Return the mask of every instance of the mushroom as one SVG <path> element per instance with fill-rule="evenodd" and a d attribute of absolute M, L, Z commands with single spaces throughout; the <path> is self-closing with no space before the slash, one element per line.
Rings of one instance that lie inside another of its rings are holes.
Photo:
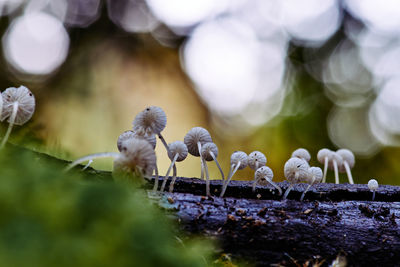
<path fill-rule="evenodd" d="M 209 175 L 208 170 L 207 161 L 211 161 L 214 160 L 219 169 L 221 173 L 221 179 L 224 183 L 224 175 L 222 170 L 216 158 L 218 155 L 218 149 L 216 145 L 214 143 L 210 142 L 211 143 L 206 143 L 202 146 L 201 150 L 201 154 L 202 156 L 205 161 L 203 162 L 206 175 L 206 193 L 208 197 L 210 194 Z"/>
<path fill-rule="evenodd" d="M 277 184 L 272 181 L 273 177 L 273 170 L 266 166 L 262 166 L 255 171 L 255 181 L 259 184 L 264 186 L 265 185 L 270 184 L 274 187 L 279 191 L 279 195 L 282 195 L 282 190 Z"/>
<path fill-rule="evenodd" d="M 223 197 L 227 187 L 233 176 L 237 171 L 238 170 L 244 169 L 248 164 L 248 157 L 246 153 L 241 151 L 235 151 L 231 156 L 231 160 L 230 164 L 231 164 L 230 170 L 226 180 L 223 184 L 223 187 L 221 191 L 220 197 Z"/>
<path fill-rule="evenodd" d="M 339 180 L 338 167 L 342 165 L 343 163 L 343 158 L 336 152 L 332 152 L 331 155 L 330 160 L 328 164 L 328 168 L 332 170 L 332 169 L 334 170 L 335 178 L 335 183 L 338 184 L 339 184 Z"/>
<path fill-rule="evenodd" d="M 11 87 L 6 89 L 2 94 L 2 110 L 0 119 L 2 121 L 8 118 L 9 125 L 6 133 L 0 145 L 0 149 L 3 148 L 8 139 L 12 129 L 13 125 L 22 125 L 26 123 L 32 116 L 34 112 L 35 108 L 35 99 L 33 95 L 29 89 L 24 86 L 17 87 L 19 88 Z"/>
<path fill-rule="evenodd" d="M 305 176 L 304 182 L 309 183 L 309 184 L 305 191 L 303 192 L 301 197 L 300 200 L 301 201 L 303 200 L 306 193 L 310 188 L 313 185 L 317 183 L 321 183 L 323 175 L 321 168 L 317 167 L 310 167 L 309 170 L 308 169 L 310 175 Z"/>
<path fill-rule="evenodd" d="M 134 132 L 142 136 L 146 136 L 147 135 L 151 136 L 152 134 L 157 135 L 161 141 L 168 152 L 168 146 L 164 138 L 161 134 L 161 131 L 166 127 L 167 119 L 165 112 L 159 107 L 155 106 L 151 106 L 137 114 L 133 122 L 133 128 Z"/>
<path fill-rule="evenodd" d="M 378 181 L 374 179 L 370 179 L 368 182 L 368 187 L 373 193 L 372 197 L 372 201 L 374 201 L 375 197 L 375 193 L 379 186 L 378 182 L 376 182 Z"/>
<path fill-rule="evenodd" d="M 171 169 L 173 166 L 173 176 L 172 180 L 170 184 L 169 192 L 173 192 L 173 188 L 176 178 L 177 175 L 176 164 L 174 163 L 183 161 L 187 157 L 188 153 L 188 151 L 187 147 L 183 142 L 179 141 L 174 141 L 176 142 L 171 143 L 168 145 L 169 149 L 168 155 L 169 159 L 170 157 L 171 163 L 164 178 L 160 191 L 163 192 L 167 181 L 168 180 Z"/>
<path fill-rule="evenodd" d="M 331 157 L 332 151 L 328 149 L 324 148 L 318 151 L 317 158 L 320 163 L 323 164 L 324 167 L 323 178 L 322 182 L 324 183 L 326 182 L 326 178 L 329 161 Z"/>
<path fill-rule="evenodd" d="M 202 155 L 200 154 L 202 145 L 212 142 L 212 138 L 207 130 L 201 127 L 195 127 L 191 129 L 190 129 L 188 133 L 186 134 L 184 138 L 184 142 L 186 145 L 188 149 L 189 154 L 190 154 L 196 157 L 200 157 L 201 165 L 201 179 L 204 179 L 204 174 L 203 170 L 204 166 L 203 159 Z"/>
<path fill-rule="evenodd" d="M 285 163 L 284 168 L 284 175 L 290 184 L 285 193 L 282 199 L 286 199 L 289 193 L 295 184 L 298 183 L 310 175 L 308 171 L 309 167 L 308 163 L 304 160 L 299 158 L 291 158 Z"/>
<path fill-rule="evenodd" d="M 122 143 L 127 140 L 133 138 L 137 138 L 147 140 L 152 146 L 154 150 L 156 146 L 156 138 L 154 134 L 145 134 L 147 133 L 140 134 L 131 130 L 128 130 L 124 132 L 118 137 L 117 144 L 118 149 L 121 153 L 122 145 Z M 155 180 L 153 190 L 154 192 L 158 189 L 159 177 L 158 169 L 157 164 L 154 170 L 155 174 Z M 93 160 L 92 160 L 86 165 L 89 166 L 90 164 Z"/>
<path fill-rule="evenodd" d="M 64 171 L 67 171 L 80 163 L 98 158 L 102 158 L 109 157 L 114 158 L 113 171 L 113 176 L 116 181 L 122 181 L 132 183 L 143 182 L 141 181 L 135 181 L 136 179 L 132 180 L 132 178 L 143 175 L 147 177 L 151 176 L 156 165 L 156 156 L 151 144 L 145 140 L 137 138 L 132 138 L 122 142 L 121 153 L 109 152 L 99 153 L 93 154 L 77 159 L 66 167 Z"/>
<path fill-rule="evenodd" d="M 310 161 L 311 157 L 310 153 L 308 152 L 309 151 L 303 148 L 298 148 L 300 149 L 296 149 L 292 154 L 291 157 L 295 157 L 306 160 L 308 162 Z"/>
<path fill-rule="evenodd" d="M 355 163 L 355 159 L 354 155 L 350 150 L 346 149 L 340 149 L 335 152 L 343 158 L 343 161 L 341 165 L 339 165 L 339 171 L 342 172 L 346 172 L 350 184 L 354 184 L 354 183 L 351 172 L 351 168 L 353 168 Z"/>
<path fill-rule="evenodd" d="M 263 153 L 259 151 L 254 151 L 250 153 L 248 157 L 248 166 L 255 171 L 260 167 L 265 165 L 267 161 L 267 159 Z M 255 178 L 254 180 L 252 190 L 254 193 L 256 185 L 257 182 Z"/>

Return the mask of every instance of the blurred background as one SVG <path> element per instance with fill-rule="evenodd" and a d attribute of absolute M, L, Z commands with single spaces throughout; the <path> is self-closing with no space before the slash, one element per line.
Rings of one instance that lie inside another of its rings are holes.
<path fill-rule="evenodd" d="M 37 110 L 28 125 L 15 128 L 10 141 L 54 156 L 71 160 L 87 154 L 105 151 L 117 151 L 116 141 L 120 133 L 131 128 L 135 115 L 147 106 L 156 105 L 164 109 L 169 120 L 163 134 L 168 142 L 182 140 L 190 127 L 201 126 L 208 129 L 219 148 L 219 159 L 225 171 L 229 170 L 230 154 L 236 150 L 242 150 L 248 153 L 258 150 L 264 153 L 277 181 L 283 180 L 283 166 L 293 150 L 300 147 L 308 148 L 312 155 L 311 165 L 322 166 L 315 160 L 318 150 L 325 147 L 332 149 L 349 148 L 357 155 L 353 175 L 356 183 L 365 183 L 372 177 L 384 184 L 400 184 L 400 88 L 400 1 L 388 0 L 384 4 L 373 0 L 287 0 L 283 1 L 275 0 L 117 0 L 0 0 L 1 62 L 0 83 L 2 91 L 11 86 L 26 85 L 36 96 Z M 189 157 L 178 165 L 178 175 L 191 177 L 200 175 L 199 158 Z M 159 142 L 157 152 L 160 172 L 163 176 L 169 164 L 165 150 Z M 96 168 L 111 170 L 112 160 L 98 160 L 92 165 Z M 252 179 L 253 171 L 246 169 L 235 175 L 235 179 Z M 213 178 L 220 178 L 215 164 L 209 164 Z M 0 130 L 4 134 L 7 125 L 3 123 Z M 333 181 L 333 173 L 328 173 L 328 181 Z M 340 181 L 348 181 L 343 174 Z"/>

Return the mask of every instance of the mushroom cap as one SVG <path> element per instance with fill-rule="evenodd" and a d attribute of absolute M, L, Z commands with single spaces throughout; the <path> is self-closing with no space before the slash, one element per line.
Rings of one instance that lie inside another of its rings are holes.
<path fill-rule="evenodd" d="M 273 179 L 273 173 L 272 169 L 267 166 L 262 166 L 255 171 L 255 179 L 259 185 L 267 185 L 268 183 L 267 178 L 271 180 Z"/>
<path fill-rule="evenodd" d="M 201 151 L 202 149 L 201 153 L 204 160 L 205 159 L 207 161 L 212 161 L 213 159 L 210 152 L 214 152 L 213 153 L 216 158 L 218 155 L 218 149 L 215 143 L 209 142 L 211 143 L 206 143 L 202 146 Z"/>
<path fill-rule="evenodd" d="M 330 159 L 332 151 L 326 148 L 322 148 L 324 149 L 319 150 L 317 154 L 317 160 L 322 164 L 326 163 L 325 162 L 325 158 L 328 157 L 328 161 Z"/>
<path fill-rule="evenodd" d="M 336 161 L 338 168 L 339 170 L 340 168 L 343 163 L 343 159 L 337 152 L 333 151 L 332 152 L 329 159 L 328 163 L 328 167 L 331 171 L 332 170 L 334 169 L 334 165 L 333 162 Z"/>
<path fill-rule="evenodd" d="M 244 169 L 248 164 L 248 156 L 245 152 L 241 151 L 236 151 L 232 153 L 231 158 L 231 162 L 230 160 L 231 165 L 237 165 L 239 162 L 240 160 L 240 165 L 238 168 L 238 170 Z"/>
<path fill-rule="evenodd" d="M 291 158 L 285 163 L 284 168 L 284 173 L 285 177 L 289 182 L 293 183 L 297 183 L 306 179 L 311 175 L 308 171 L 309 167 L 308 163 L 304 160 L 299 158 Z M 296 177 L 296 171 L 298 174 L 297 180 Z"/>
<path fill-rule="evenodd" d="M 171 162 L 177 153 L 178 155 L 178 156 L 176 160 L 178 162 L 182 161 L 186 158 L 188 154 L 188 150 L 186 145 L 181 141 L 177 141 L 170 143 L 168 146 L 168 157 L 170 158 Z"/>
<path fill-rule="evenodd" d="M 321 168 L 317 167 L 311 167 L 309 168 L 309 172 L 314 178 L 314 183 L 321 183 L 323 176 L 323 172 Z M 312 183 L 312 178 L 311 181 Z"/>
<path fill-rule="evenodd" d="M 159 107 L 155 106 L 151 106 L 144 109 L 144 110 L 137 114 L 133 122 L 133 130 L 141 135 L 149 134 L 148 135 L 154 134 L 158 134 L 166 127 L 167 119 L 165 112 Z"/>
<path fill-rule="evenodd" d="M 267 159 L 263 153 L 259 151 L 252 151 L 248 156 L 248 165 L 251 169 L 256 170 L 256 164 L 258 161 L 258 168 L 262 167 L 260 166 L 265 166 L 267 162 Z"/>
<path fill-rule="evenodd" d="M 377 180 L 373 179 L 372 179 L 368 181 L 368 187 L 370 190 L 374 190 L 378 189 L 378 187 L 379 185 Z"/>
<path fill-rule="evenodd" d="M 197 157 L 200 156 L 197 143 L 200 142 L 202 146 L 203 144 L 212 142 L 212 138 L 207 130 L 201 127 L 195 127 L 191 129 L 190 129 L 184 138 L 184 142 L 186 145 L 190 154 Z"/>
<path fill-rule="evenodd" d="M 138 133 L 131 130 L 128 130 L 124 132 L 118 137 L 117 144 L 118 149 L 121 153 L 122 142 L 123 142 L 129 139 L 134 138 L 143 139 L 147 141 L 152 145 L 153 149 L 155 149 L 156 145 L 156 140 L 157 142 L 155 135 L 151 134 L 149 135 L 147 134 L 143 135 L 139 135 Z"/>
<path fill-rule="evenodd" d="M 150 143 L 143 139 L 135 138 L 131 138 L 122 142 L 120 157 L 119 157 L 114 160 L 114 168 L 118 168 L 119 170 L 123 170 L 127 172 L 132 172 L 137 169 L 141 170 L 143 174 L 147 175 L 151 175 L 156 166 L 156 157 L 155 152 Z"/>
<path fill-rule="evenodd" d="M 296 149 L 292 154 L 291 157 L 295 157 L 303 159 L 307 161 L 308 162 L 310 161 L 311 157 L 310 153 L 308 152 L 309 151 L 303 148 L 298 148 L 300 149 Z"/>
<path fill-rule="evenodd" d="M 27 122 L 32 116 L 35 110 L 35 97 L 28 88 L 24 86 L 17 87 L 19 88 L 12 87 L 8 88 L 2 93 L 3 105 L 1 116 L 0 120 L 2 121 L 9 117 L 8 122 L 10 122 L 10 118 L 12 113 L 13 105 L 16 101 L 18 103 L 18 107 L 17 112 L 15 119 L 14 124 L 21 125 Z"/>
<path fill-rule="evenodd" d="M 355 164 L 355 159 L 354 155 L 351 150 L 345 149 L 340 149 L 335 152 L 343 158 L 343 162 L 346 161 L 350 168 L 353 168 Z M 345 169 L 344 163 L 340 165 L 339 170 L 339 171 L 343 172 L 347 171 Z"/>

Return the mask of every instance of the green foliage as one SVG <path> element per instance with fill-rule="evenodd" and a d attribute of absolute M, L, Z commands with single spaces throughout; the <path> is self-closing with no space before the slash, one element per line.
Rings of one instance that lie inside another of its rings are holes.
<path fill-rule="evenodd" d="M 183 244 L 178 242 L 170 223 L 164 215 L 148 201 L 141 190 L 132 191 L 111 182 L 97 182 L 89 181 L 81 174 L 60 172 L 65 165 L 38 156 L 36 153 L 13 147 L 8 147 L 0 152 L 0 259 L 2 266 L 205 266 L 207 257 L 212 247 L 207 241 L 188 241 Z"/>

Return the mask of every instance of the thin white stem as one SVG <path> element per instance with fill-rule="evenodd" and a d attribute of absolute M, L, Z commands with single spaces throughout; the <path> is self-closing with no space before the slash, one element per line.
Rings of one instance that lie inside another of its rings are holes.
<path fill-rule="evenodd" d="M 282 195 L 282 189 L 275 183 L 269 178 L 266 178 L 267 181 L 274 187 L 279 191 L 279 195 Z"/>
<path fill-rule="evenodd" d="M 335 179 L 335 183 L 338 184 L 339 184 L 339 179 L 338 170 L 338 166 L 336 161 L 334 158 L 333 163 L 334 167 Z"/>
<path fill-rule="evenodd" d="M 204 162 L 204 168 L 206 176 L 206 194 L 207 198 L 208 196 L 212 196 L 210 194 L 210 181 L 209 176 L 208 167 L 206 162 Z"/>
<path fill-rule="evenodd" d="M 256 177 L 254 177 L 253 185 L 252 188 L 252 192 L 255 192 L 257 181 L 256 182 Z M 258 169 L 259 163 L 257 160 L 256 165 L 255 171 Z"/>
<path fill-rule="evenodd" d="M 93 160 L 91 160 L 93 159 L 89 160 L 85 167 L 81 170 L 83 170 L 87 169 L 91 164 L 92 162 L 93 164 Z"/>
<path fill-rule="evenodd" d="M 350 168 L 346 160 L 345 162 L 344 160 L 344 164 L 348 178 L 350 184 L 354 184 L 354 183 L 351 172 Z"/>
<path fill-rule="evenodd" d="M 201 144 L 202 143 L 198 142 L 197 143 L 199 154 L 201 165 L 201 179 L 204 180 L 204 161 L 202 157 L 201 150 Z"/>
<path fill-rule="evenodd" d="M 174 164 L 173 173 L 173 177 L 169 187 L 169 192 L 171 193 L 173 192 L 174 184 L 176 180 L 177 175 L 177 171 L 176 164 Z"/>
<path fill-rule="evenodd" d="M 287 197 L 289 193 L 293 187 L 293 184 L 291 183 L 285 192 L 285 194 L 284 194 L 282 199 L 285 200 Z"/>
<path fill-rule="evenodd" d="M 312 181 L 308 186 L 304 192 L 302 194 L 300 200 L 301 202 L 304 198 L 306 193 L 314 183 L 315 181 L 315 176 L 313 176 Z"/>
<path fill-rule="evenodd" d="M 326 182 L 326 178 L 328 166 L 328 159 L 329 161 L 328 157 L 325 157 L 324 162 L 324 173 L 322 182 L 324 183 Z"/>
<path fill-rule="evenodd" d="M 215 162 L 221 174 L 221 178 L 223 182 L 225 179 L 224 174 L 220 165 L 216 158 L 214 153 L 211 151 L 210 150 L 210 154 Z"/>
<path fill-rule="evenodd" d="M 153 188 L 153 192 L 156 192 L 158 188 L 159 180 L 159 174 L 157 164 L 155 167 L 155 179 Z"/>
<path fill-rule="evenodd" d="M 373 190 L 372 201 L 374 201 L 375 197 L 375 190 Z"/>
<path fill-rule="evenodd" d="M 225 184 L 224 185 L 220 195 L 220 197 L 223 197 L 228 185 L 231 180 L 233 176 L 240 166 L 241 162 L 239 160 L 238 163 L 236 165 L 234 164 L 231 165 L 230 171 Z"/>
<path fill-rule="evenodd" d="M 167 143 L 164 138 L 161 134 L 160 132 L 158 135 L 158 136 L 161 141 L 166 149 L 168 154 L 169 154 L 169 148 Z"/>
<path fill-rule="evenodd" d="M 18 109 L 18 102 L 14 102 L 13 104 L 13 108 L 12 113 L 10 117 L 10 120 L 8 128 L 6 133 L 4 137 L 3 138 L 2 142 L 0 146 L 0 149 L 2 149 L 7 141 L 9 137 L 14 124 Z"/>
<path fill-rule="evenodd" d="M 169 177 L 169 174 L 172 168 L 175 164 L 176 161 L 179 155 L 180 154 L 176 153 L 169 167 L 165 176 L 164 175 L 164 179 L 161 187 L 160 192 L 163 192 L 166 185 L 166 183 Z"/>
<path fill-rule="evenodd" d="M 71 169 L 75 166 L 83 162 L 91 160 L 98 158 L 104 158 L 108 157 L 117 158 L 121 155 L 119 153 L 111 152 L 105 152 L 101 153 L 98 153 L 85 156 L 78 159 L 73 162 L 67 166 L 64 170 L 64 172 L 65 172 Z"/>

